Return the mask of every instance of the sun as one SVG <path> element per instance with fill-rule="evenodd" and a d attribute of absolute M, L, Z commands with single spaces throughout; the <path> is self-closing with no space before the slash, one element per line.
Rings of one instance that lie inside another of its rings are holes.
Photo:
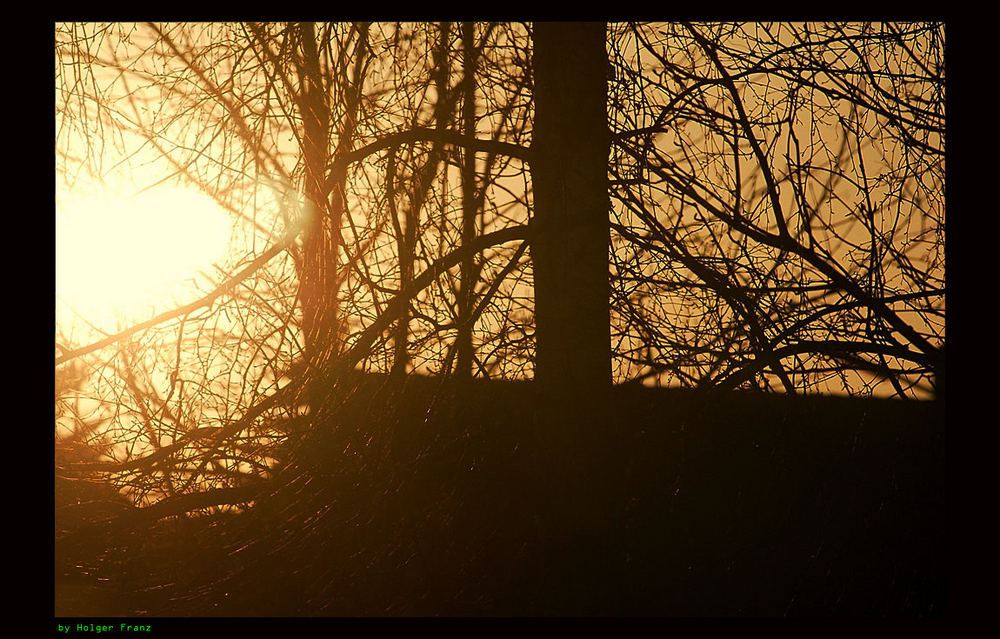
<path fill-rule="evenodd" d="M 176 186 L 159 186 L 130 197 L 107 195 L 99 197 L 65 197 L 56 206 L 56 300 L 71 306 L 75 314 L 103 328 L 117 328 L 107 325 L 140 320 L 183 298 L 194 289 L 192 281 L 200 271 L 207 270 L 226 255 L 231 227 L 230 217 L 216 202 L 203 193 Z"/>

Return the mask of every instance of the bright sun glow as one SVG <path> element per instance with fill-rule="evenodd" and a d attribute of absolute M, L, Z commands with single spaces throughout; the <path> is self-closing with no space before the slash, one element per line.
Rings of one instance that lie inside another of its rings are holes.
<path fill-rule="evenodd" d="M 106 326 L 109 320 L 136 321 L 183 296 L 199 270 L 207 270 L 226 253 L 231 222 L 226 212 L 206 195 L 187 189 L 166 186 L 151 189 L 133 197 L 74 198 L 62 201 L 57 209 L 56 244 L 56 296 L 91 322 Z"/>

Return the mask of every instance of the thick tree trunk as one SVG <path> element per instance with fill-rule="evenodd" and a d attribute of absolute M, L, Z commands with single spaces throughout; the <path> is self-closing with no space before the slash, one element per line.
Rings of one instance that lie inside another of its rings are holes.
<path fill-rule="evenodd" d="M 303 127 L 302 152 L 304 167 L 304 192 L 307 208 L 303 237 L 299 295 L 305 356 L 308 365 L 307 400 L 314 416 L 319 414 L 330 397 L 328 375 L 341 347 L 339 296 L 341 277 L 340 250 L 341 225 L 346 206 L 346 165 L 339 160 L 353 148 L 367 58 L 368 23 L 357 24 L 350 79 L 344 80 L 345 110 L 335 122 L 320 60 L 315 27 L 311 22 L 298 25 L 301 60 L 297 63 L 300 88 L 297 104 Z M 337 142 L 331 159 L 330 142 L 333 137 Z"/>
<path fill-rule="evenodd" d="M 609 278 L 610 207 L 607 176 L 610 138 L 606 113 L 606 29 L 603 23 L 536 24 L 534 30 L 534 84 L 535 110 L 532 174 L 535 228 L 532 249 L 535 290 L 536 356 L 535 381 L 540 396 L 535 417 L 540 465 L 535 482 L 545 503 L 546 530 L 553 547 L 566 557 L 594 556 L 596 561 L 607 555 L 606 537 L 600 534 L 616 516 L 612 501 L 614 478 L 606 476 L 611 441 L 607 411 L 611 385 Z M 576 597 L 572 584 L 586 582 L 585 567 L 571 562 L 556 573 L 569 603 Z"/>
<path fill-rule="evenodd" d="M 533 245 L 537 345 L 535 379 L 544 394 L 560 398 L 602 394 L 611 384 L 608 250 L 610 237 L 607 169 L 610 139 L 606 107 L 606 28 L 604 23 L 537 23 L 534 28 L 534 74 L 535 116 L 532 148 L 535 155 L 532 171 L 535 217 L 535 239 Z"/>
<path fill-rule="evenodd" d="M 338 246 L 341 204 L 337 199 L 338 193 L 328 201 L 325 185 L 330 133 L 330 111 L 328 95 L 323 87 L 314 25 L 307 23 L 298 26 L 302 60 L 299 69 L 301 93 L 298 97 L 298 108 L 303 121 L 302 155 L 305 167 L 304 190 L 307 217 L 303 237 L 300 289 L 305 356 L 313 371 L 325 371 L 337 347 L 337 280 L 339 273 Z M 314 412 L 321 400 L 322 384 L 318 384 L 319 388 L 311 389 L 310 405 Z"/>

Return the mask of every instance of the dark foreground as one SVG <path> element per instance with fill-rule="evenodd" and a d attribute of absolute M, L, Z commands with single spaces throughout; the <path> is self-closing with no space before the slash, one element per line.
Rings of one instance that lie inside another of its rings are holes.
<path fill-rule="evenodd" d="M 559 452 L 537 436 L 532 417 L 537 399 L 530 383 L 475 383 L 463 392 L 432 379 L 411 378 L 404 390 L 387 391 L 375 377 L 364 384 L 338 418 L 352 428 L 335 432 L 331 425 L 304 441 L 279 480 L 264 490 L 251 511 L 240 515 L 163 520 L 154 525 L 125 525 L 112 517 L 105 526 L 56 535 L 56 616 L 151 616 L 582 615 L 942 615 L 945 607 L 945 423 L 942 403 L 783 396 L 740 393 L 717 394 L 624 387 L 616 389 L 606 412 L 607 435 L 595 440 L 591 466 L 573 484 L 578 507 L 566 509 L 563 495 L 547 488 L 564 474 Z M 57 516 L 57 529 L 73 528 Z"/>

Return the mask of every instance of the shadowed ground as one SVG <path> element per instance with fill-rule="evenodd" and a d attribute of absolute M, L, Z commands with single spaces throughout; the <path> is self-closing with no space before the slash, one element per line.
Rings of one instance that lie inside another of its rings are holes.
<path fill-rule="evenodd" d="M 390 387 L 382 377 L 366 378 L 336 419 L 344 428 L 323 425 L 290 454 L 293 460 L 250 512 L 230 517 L 205 517 L 130 526 L 112 518 L 106 530 L 63 534 L 56 553 L 56 616 L 148 614 L 159 616 L 458 615 L 705 615 L 862 614 L 940 615 L 944 613 L 945 436 L 942 403 L 686 391 L 622 387 L 615 389 L 586 479 L 576 484 L 587 512 L 569 514 L 550 487 L 564 470 L 560 454 L 535 436 L 536 397 L 531 383 L 475 382 L 463 388 L 429 378 L 410 378 L 404 388 Z M 343 453 L 346 440 L 360 454 Z"/>

